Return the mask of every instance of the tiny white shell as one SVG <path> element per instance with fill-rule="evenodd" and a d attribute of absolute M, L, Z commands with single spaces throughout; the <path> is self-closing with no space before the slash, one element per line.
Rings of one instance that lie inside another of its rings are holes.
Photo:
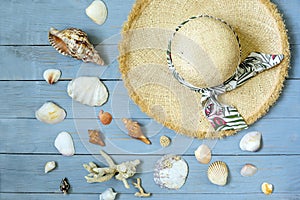
<path fill-rule="evenodd" d="M 57 69 L 48 69 L 44 71 L 43 76 L 46 81 L 50 84 L 52 84 L 56 83 L 59 79 L 61 75 L 61 71 Z"/>
<path fill-rule="evenodd" d="M 75 153 L 75 149 L 74 147 L 73 140 L 70 134 L 66 132 L 62 132 L 58 134 L 55 140 L 54 145 L 61 154 L 65 156 L 73 156 Z"/>
<path fill-rule="evenodd" d="M 264 194 L 268 195 L 272 194 L 273 190 L 273 185 L 269 183 L 265 182 L 263 184 L 262 182 L 261 189 Z"/>
<path fill-rule="evenodd" d="M 241 150 L 245 151 L 249 151 L 253 152 L 258 151 L 261 145 L 261 141 L 262 135 L 260 132 L 254 131 L 252 132 L 250 132 L 243 136 L 243 137 L 240 142 L 240 146 Z"/>
<path fill-rule="evenodd" d="M 245 164 L 241 170 L 240 173 L 241 175 L 246 177 L 253 176 L 257 171 L 257 169 L 254 165 L 250 164 Z"/>
<path fill-rule="evenodd" d="M 50 161 L 46 163 L 44 169 L 45 173 L 47 173 L 55 169 L 56 167 L 56 162 L 54 161 Z"/>
<path fill-rule="evenodd" d="M 64 120 L 66 116 L 66 111 L 57 105 L 51 102 L 47 102 L 43 104 L 43 106 L 38 109 L 35 114 L 36 118 L 40 121 L 50 124 L 55 124 L 60 122 Z"/>
<path fill-rule="evenodd" d="M 85 11 L 86 11 L 86 15 L 96 23 L 96 24 L 101 25 L 106 21 L 107 15 L 107 8 L 103 1 L 99 0 L 95 0 L 87 7 Z"/>
<path fill-rule="evenodd" d="M 207 145 L 203 144 L 201 145 L 200 145 L 194 153 L 196 158 L 200 163 L 204 164 L 208 164 L 211 160 L 211 151 L 209 147 Z"/>
<path fill-rule="evenodd" d="M 227 181 L 228 174 L 228 170 L 227 166 L 224 162 L 220 161 L 215 161 L 217 162 L 213 162 L 209 167 L 207 172 L 208 178 L 209 179 L 211 183 L 222 186 L 226 185 Z"/>
<path fill-rule="evenodd" d="M 114 193 L 112 188 L 107 188 L 109 189 L 106 189 L 103 193 L 99 195 L 99 200 L 114 200 L 117 194 L 115 191 Z"/>
<path fill-rule="evenodd" d="M 108 97 L 108 93 L 106 88 L 104 84 L 100 81 L 98 77 L 80 77 L 73 79 L 68 85 L 68 95 L 75 100 L 83 104 L 91 106 L 100 106 L 104 104 L 107 101 Z"/>

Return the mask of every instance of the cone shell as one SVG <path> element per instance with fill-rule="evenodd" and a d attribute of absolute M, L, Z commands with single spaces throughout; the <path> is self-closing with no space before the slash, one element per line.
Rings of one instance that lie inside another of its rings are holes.
<path fill-rule="evenodd" d="M 209 167 L 207 173 L 208 179 L 209 179 L 211 183 L 221 186 L 222 186 L 226 185 L 228 176 L 228 170 L 227 166 L 224 162 L 220 161 L 215 161 L 217 162 L 213 162 Z"/>
<path fill-rule="evenodd" d="M 133 121 L 129 119 L 123 118 L 123 120 L 122 120 L 125 126 L 128 131 L 128 135 L 143 142 L 148 145 L 152 143 L 151 142 L 143 133 L 141 129 L 139 124 L 138 123 Z"/>
<path fill-rule="evenodd" d="M 95 144 L 97 144 L 101 146 L 105 146 L 105 144 L 101 137 L 101 135 L 99 131 L 95 130 L 88 130 L 89 136 L 90 137 L 89 142 Z"/>
<path fill-rule="evenodd" d="M 54 28 L 50 28 L 48 37 L 49 39 L 50 44 L 60 53 L 67 56 L 71 56 L 76 59 L 81 60 L 85 62 L 91 62 L 95 63 L 99 65 L 104 65 L 104 62 L 98 53 L 94 48 L 92 44 L 88 41 L 88 37 L 86 33 L 83 31 L 79 29 L 75 28 L 71 28 L 65 29 L 60 31 Z"/>
<path fill-rule="evenodd" d="M 98 116 L 100 120 L 103 125 L 107 125 L 111 123 L 112 119 L 112 115 L 110 113 L 106 112 L 105 112 L 102 110 L 100 110 L 99 115 L 100 116 Z"/>

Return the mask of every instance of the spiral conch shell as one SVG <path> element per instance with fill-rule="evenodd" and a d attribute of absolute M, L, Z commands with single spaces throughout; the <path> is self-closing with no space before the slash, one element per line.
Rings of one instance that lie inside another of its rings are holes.
<path fill-rule="evenodd" d="M 84 62 L 91 62 L 95 63 L 99 65 L 104 65 L 104 62 L 98 53 L 94 48 L 92 44 L 88 41 L 88 37 L 86 33 L 83 31 L 79 29 L 75 28 L 71 28 L 65 29 L 60 31 L 54 28 L 50 28 L 49 34 L 48 36 L 50 44 L 60 53 L 63 55 L 71 56 L 76 59 L 81 60 Z"/>
<path fill-rule="evenodd" d="M 122 120 L 124 124 L 128 131 L 128 135 L 132 137 L 133 138 L 140 140 L 146 144 L 151 144 L 151 142 L 143 133 L 141 129 L 139 124 L 136 122 L 129 119 L 123 118 L 123 120 Z"/>

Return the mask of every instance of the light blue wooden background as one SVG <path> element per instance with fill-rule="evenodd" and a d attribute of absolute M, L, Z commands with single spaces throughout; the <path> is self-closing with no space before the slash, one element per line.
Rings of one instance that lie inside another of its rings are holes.
<path fill-rule="evenodd" d="M 121 182 L 114 180 L 105 183 L 87 184 L 84 179 L 86 173 L 81 164 L 92 161 L 104 166 L 93 154 L 99 154 L 99 147 L 88 144 L 87 129 L 100 127 L 105 136 L 107 145 L 104 149 L 118 162 L 139 157 L 144 162 L 139 171 L 152 166 L 144 163 L 152 163 L 163 155 L 158 143 L 160 135 L 165 134 L 172 138 L 177 148 L 170 147 L 169 151 L 182 154 L 188 163 L 190 170 L 186 184 L 178 191 L 162 189 L 155 185 L 151 172 L 140 173 L 135 177 L 141 177 L 146 191 L 154 193 L 150 199 L 292 199 L 300 199 L 300 88 L 300 58 L 300 17 L 300 0 L 274 0 L 283 14 L 289 32 L 292 54 L 290 76 L 285 84 L 285 88 L 279 100 L 266 116 L 253 125 L 249 130 L 260 130 L 263 134 L 263 148 L 257 153 L 240 152 L 238 145 L 239 140 L 247 132 L 243 131 L 236 135 L 217 142 L 213 150 L 213 160 L 224 160 L 230 168 L 229 184 L 223 188 L 210 184 L 206 177 L 207 165 L 200 165 L 193 156 L 193 152 L 203 142 L 177 135 L 172 131 L 158 125 L 141 112 L 128 97 L 121 80 L 117 62 L 113 62 L 107 69 L 90 64 L 81 72 L 82 62 L 58 54 L 48 43 L 47 32 L 51 26 L 61 29 L 68 27 L 77 27 L 86 31 L 93 43 L 97 44 L 118 33 L 135 0 L 106 0 L 109 16 L 104 26 L 98 26 L 85 16 L 84 10 L 92 0 L 68 0 L 60 1 L 50 0 L 46 1 L 30 0 L 18 1 L 2 0 L 0 6 L 0 89 L 1 93 L 0 104 L 0 176 L 0 199 L 98 199 L 98 195 L 108 187 L 113 187 L 119 194 L 117 199 L 134 199 L 133 194 L 136 190 L 132 187 L 127 191 Z M 68 81 L 79 74 L 98 72 L 110 91 L 110 99 L 102 109 L 115 113 L 115 119 L 112 124 L 102 128 L 95 117 L 99 109 L 92 110 L 74 103 L 65 92 Z M 49 100 L 54 101 L 67 110 L 68 116 L 62 123 L 55 125 L 47 125 L 35 120 L 34 113 L 44 102 Z M 153 142 L 151 147 L 127 138 L 120 122 L 121 117 L 134 118 L 139 121 Z M 67 131 L 71 133 L 75 143 L 76 155 L 72 157 L 64 157 L 58 154 L 52 143 L 59 131 Z M 43 71 L 49 68 L 59 68 L 62 72 L 62 80 L 55 85 L 49 86 L 42 78 Z M 239 172 L 244 163 L 253 163 L 259 168 L 258 173 L 252 177 L 246 178 L 240 176 Z M 60 179 L 67 176 L 73 188 L 70 195 L 64 196 L 58 190 Z M 273 194 L 267 197 L 260 192 L 260 184 L 265 181 L 273 183 L 275 188 Z M 43 173 L 45 161 L 56 160 L 59 168 L 48 174 Z M 117 42 L 107 43 L 108 54 L 116 54 Z"/>

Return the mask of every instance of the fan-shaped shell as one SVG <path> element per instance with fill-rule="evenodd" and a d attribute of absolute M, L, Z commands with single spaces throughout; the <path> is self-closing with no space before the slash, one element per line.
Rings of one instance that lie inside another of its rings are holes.
<path fill-rule="evenodd" d="M 61 54 L 71 56 L 76 59 L 81 60 L 85 62 L 92 62 L 100 65 L 104 65 L 104 62 L 98 53 L 94 48 L 92 44 L 89 42 L 87 34 L 83 31 L 79 29 L 75 28 L 71 28 L 65 29 L 60 31 L 54 28 L 50 28 L 49 34 L 48 36 L 50 44 Z"/>
<path fill-rule="evenodd" d="M 104 84 L 100 81 L 98 77 L 80 77 L 73 79 L 68 85 L 68 95 L 78 102 L 91 106 L 100 106 L 104 104 L 107 100 L 108 98 L 108 93 L 106 88 Z"/>
<path fill-rule="evenodd" d="M 217 162 L 213 162 L 209 167 L 207 172 L 208 178 L 209 179 L 211 183 L 222 186 L 226 185 L 227 181 L 228 174 L 228 170 L 227 166 L 224 162 L 220 161 L 215 161 Z"/>
<path fill-rule="evenodd" d="M 184 159 L 183 160 L 180 156 L 174 155 L 166 155 L 161 158 L 161 159 L 157 161 L 154 170 L 154 182 L 162 188 L 175 189 L 177 189 L 181 188 L 184 184 L 186 180 L 186 178 L 188 174 L 188 166 Z"/>

